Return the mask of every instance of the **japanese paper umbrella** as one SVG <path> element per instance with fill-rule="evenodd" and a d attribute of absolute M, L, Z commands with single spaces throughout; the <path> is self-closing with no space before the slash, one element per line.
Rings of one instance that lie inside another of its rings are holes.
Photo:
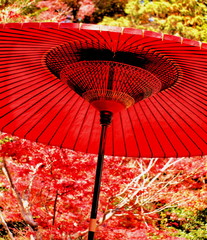
<path fill-rule="evenodd" d="M 55 23 L 27 23 L 23 24 L 0 24 L 0 117 L 0 130 L 17 136 L 35 141 L 67 148 L 87 153 L 98 153 L 98 161 L 90 224 L 89 239 L 93 239 L 97 212 L 103 158 L 104 154 L 118 156 L 145 157 L 175 157 L 207 155 L 207 96 L 206 92 L 207 80 L 207 44 L 178 37 L 134 29 L 83 24 Z"/>

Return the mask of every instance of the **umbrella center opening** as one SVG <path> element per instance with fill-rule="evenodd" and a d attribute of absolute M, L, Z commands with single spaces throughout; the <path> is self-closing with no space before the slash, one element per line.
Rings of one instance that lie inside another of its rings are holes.
<path fill-rule="evenodd" d="M 122 110 L 131 106 L 137 102 L 151 96 L 152 94 L 157 93 L 161 90 L 162 85 L 160 80 L 155 76 L 146 70 L 141 68 L 122 63 L 109 61 L 80 61 L 66 66 L 61 70 L 60 75 L 60 79 L 64 82 L 68 84 L 72 89 L 95 107 L 98 111 L 104 111 L 117 112 Z"/>
<path fill-rule="evenodd" d="M 155 52 L 154 52 L 139 48 L 126 51 L 122 49 L 113 52 L 107 47 L 105 42 L 93 41 L 79 41 L 72 43 L 65 43 L 53 48 L 45 54 L 44 60 L 47 67 L 53 74 L 65 83 L 78 94 L 100 111 L 118 112 L 129 107 L 142 100 L 169 88 L 175 84 L 180 76 L 177 65 L 168 58 L 163 55 L 165 54 L 159 55 Z"/>

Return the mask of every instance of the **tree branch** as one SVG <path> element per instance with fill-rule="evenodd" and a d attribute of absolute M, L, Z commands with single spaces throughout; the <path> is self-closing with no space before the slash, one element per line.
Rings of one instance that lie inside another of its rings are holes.
<path fill-rule="evenodd" d="M 0 222 L 4 227 L 8 233 L 8 235 L 11 240 L 15 240 L 15 238 L 14 238 L 12 233 L 9 229 L 7 224 L 4 218 L 2 211 L 0 209 Z"/>
<path fill-rule="evenodd" d="M 7 163 L 5 157 L 2 158 L 3 162 L 3 165 L 2 170 L 4 173 L 7 179 L 10 184 L 12 190 L 16 198 L 20 208 L 20 210 L 22 217 L 24 220 L 29 226 L 32 231 L 36 231 L 37 229 L 38 224 L 33 220 L 32 214 L 28 208 L 28 204 L 27 200 L 26 202 L 22 198 L 19 192 L 13 182 L 13 180 L 11 174 L 7 165 Z M 25 206 L 26 203 L 26 207 Z"/>
<path fill-rule="evenodd" d="M 56 213 L 57 205 L 58 196 L 59 194 L 58 195 L 58 191 L 57 189 L 54 203 L 53 214 L 52 226 L 53 225 L 55 224 Z"/>

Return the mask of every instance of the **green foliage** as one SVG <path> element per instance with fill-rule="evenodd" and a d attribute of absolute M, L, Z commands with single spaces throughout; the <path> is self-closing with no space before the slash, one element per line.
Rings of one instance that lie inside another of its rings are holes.
<path fill-rule="evenodd" d="M 40 14 L 42 12 L 46 10 L 47 9 L 41 8 L 41 9 L 37 7 L 37 5 L 40 0 L 31 0 L 33 1 L 27 0 L 18 0 L 14 1 L 1 1 L 0 4 L 0 22 L 4 23 L 17 22 L 27 22 L 32 20 L 34 16 L 36 16 Z"/>
<path fill-rule="evenodd" d="M 18 236 L 18 232 L 19 232 L 25 229 L 26 227 L 26 223 L 23 221 L 8 221 L 7 223 L 8 227 L 13 234 L 14 235 Z M 0 240 L 4 239 L 2 240 L 10 239 L 7 234 L 7 232 L 4 228 L 2 224 L 0 224 Z M 2 237 L 4 238 L 1 238 Z"/>
<path fill-rule="evenodd" d="M 1 8 L 6 6 L 10 4 L 12 4 L 16 1 L 14 0 L 0 0 L 0 6 Z"/>
<path fill-rule="evenodd" d="M 129 19 L 125 18 L 126 17 L 121 17 L 116 19 L 108 17 L 104 17 L 103 22 L 102 20 L 101 24 L 105 25 L 118 26 L 127 27 L 131 24 L 130 23 Z"/>
<path fill-rule="evenodd" d="M 0 140 L 0 145 L 4 144 L 8 142 L 12 142 L 13 141 L 13 137 L 5 136 L 7 137 L 5 137 L 1 139 Z"/>
<path fill-rule="evenodd" d="M 180 36 L 192 39 L 203 41 L 207 41 L 207 4 L 205 1 L 187 0 L 161 0 L 149 1 L 129 0 L 125 8 L 125 12 L 128 16 L 122 16 L 119 18 L 104 18 L 101 24 L 129 27 L 133 27 L 141 29 L 151 30 Z"/>
<path fill-rule="evenodd" d="M 8 191 L 8 188 L 4 186 L 4 184 L 0 182 L 0 192 L 3 191 Z M 1 171 L 0 169 L 0 173 L 1 175 Z"/>
<path fill-rule="evenodd" d="M 36 7 L 37 3 L 41 0 L 29 1 L 31 0 L 24 0 L 24 4 L 21 10 L 22 15 L 32 15 L 36 14 L 36 12 L 44 11 L 44 9 L 38 9 L 37 5 Z M 20 2 L 22 2 L 21 0 Z"/>
<path fill-rule="evenodd" d="M 177 207 L 165 210 L 160 214 L 161 218 L 160 223 L 160 227 L 164 229 L 168 229 L 168 231 L 173 232 L 175 236 L 180 237 L 181 237 L 192 240 L 206 240 L 207 238 L 207 208 L 202 209 L 204 210 L 199 210 L 184 208 L 175 208 Z"/>
<path fill-rule="evenodd" d="M 124 9 L 126 4 L 129 1 L 125 0 L 106 0 L 102 1 L 98 0 L 93 0 L 95 5 L 95 9 L 96 9 L 94 13 L 93 14 L 93 18 L 95 23 L 99 22 L 105 17 L 113 17 L 117 18 L 122 16 L 125 15 Z"/>

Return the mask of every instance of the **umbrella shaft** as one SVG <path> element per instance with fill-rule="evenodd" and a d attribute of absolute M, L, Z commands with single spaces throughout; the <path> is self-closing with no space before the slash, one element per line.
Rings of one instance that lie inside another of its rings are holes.
<path fill-rule="evenodd" d="M 96 222 L 98 206 L 100 192 L 101 180 L 102 171 L 104 158 L 104 154 L 106 138 L 106 134 L 108 125 L 110 124 L 111 119 L 111 113 L 110 116 L 105 115 L 103 111 L 102 113 L 101 122 L 101 127 L 102 125 L 100 140 L 98 157 L 97 164 L 95 181 L 94 188 L 93 198 L 92 203 L 91 216 L 89 230 L 88 236 L 88 240 L 93 240 L 96 228 Z M 106 122 L 105 123 L 104 117 L 105 117 L 110 120 L 110 121 Z"/>
<path fill-rule="evenodd" d="M 97 213 L 98 205 L 100 190 L 101 180 L 102 170 L 104 158 L 104 151 L 105 147 L 106 133 L 107 126 L 106 125 L 102 125 L 102 128 L 100 140 L 99 151 L 97 165 L 96 171 L 96 175 L 94 189 L 93 200 L 92 204 L 91 217 L 92 219 L 96 219 Z"/>
<path fill-rule="evenodd" d="M 104 154 L 106 135 L 107 125 L 102 125 L 102 128 L 100 140 L 99 151 L 97 164 L 95 181 L 94 188 L 93 199 L 92 203 L 91 216 L 89 230 L 88 236 L 88 240 L 92 240 L 94 239 L 94 235 L 96 228 L 96 221 L 98 206 L 100 192 L 101 180 L 102 170 L 104 158 Z"/>
<path fill-rule="evenodd" d="M 91 231 L 89 231 L 88 236 L 88 240 L 93 240 L 94 238 L 95 232 Z"/>

